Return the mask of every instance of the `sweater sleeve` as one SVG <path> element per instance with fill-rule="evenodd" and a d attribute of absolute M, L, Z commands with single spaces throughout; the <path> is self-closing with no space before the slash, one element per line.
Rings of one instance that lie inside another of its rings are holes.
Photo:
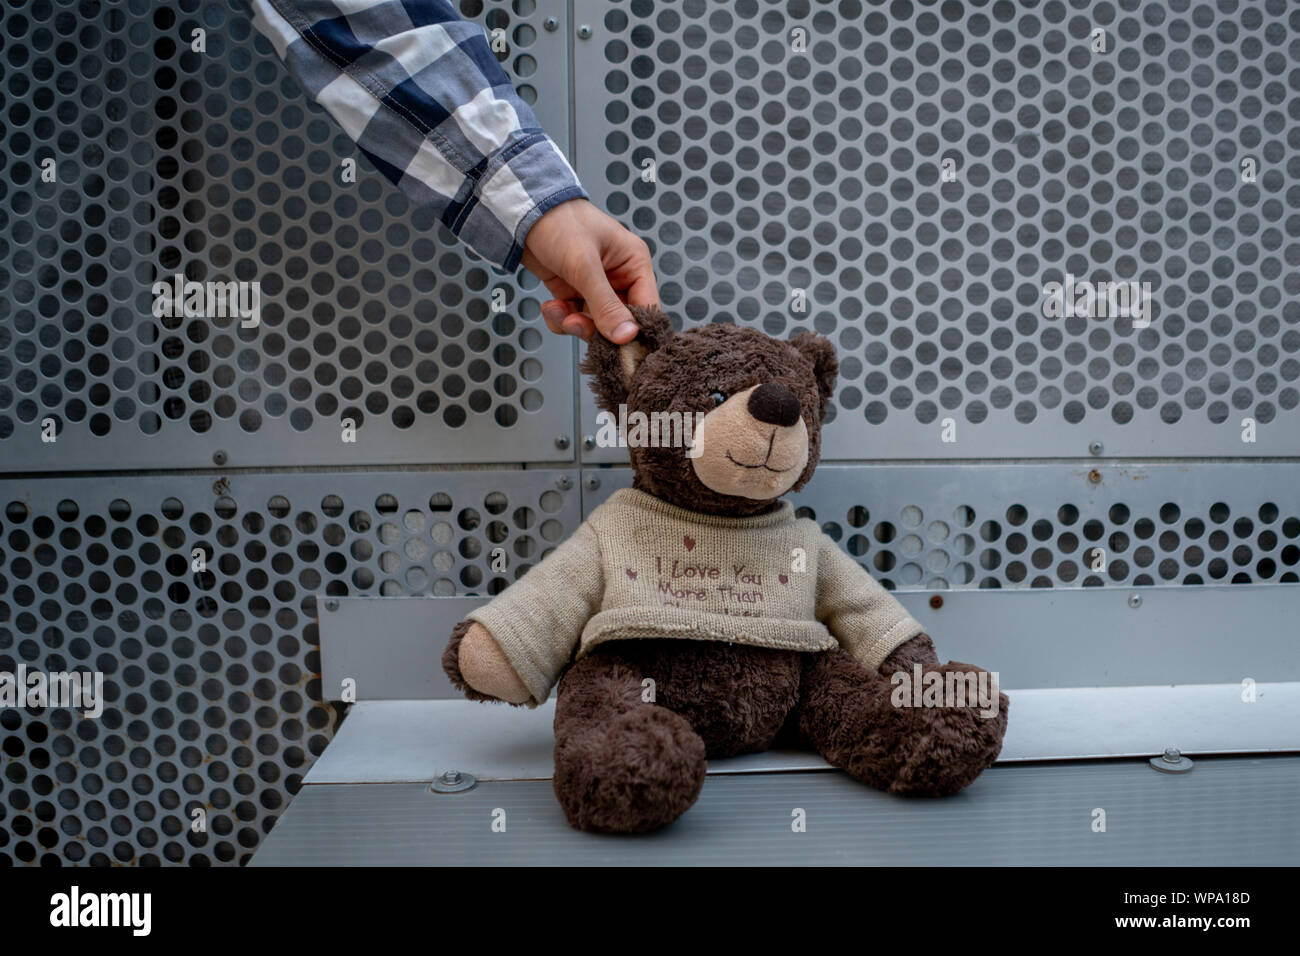
<path fill-rule="evenodd" d="M 889 592 L 827 536 L 822 535 L 818 554 L 816 616 L 853 657 L 870 670 L 876 671 L 892 651 L 911 638 L 923 632 L 923 628 Z"/>
<path fill-rule="evenodd" d="M 470 612 L 466 617 L 485 626 L 533 697 L 532 707 L 544 702 L 579 641 L 586 623 L 599 611 L 605 586 L 598 538 L 589 521 L 580 525 L 576 532 L 490 602 Z"/>
<path fill-rule="evenodd" d="M 528 230 L 546 211 L 568 200 L 588 196 L 565 157 L 517 93 L 492 52 L 482 26 L 461 20 L 449 0 L 251 0 L 256 25 L 307 95 L 325 108 L 380 172 L 418 205 L 429 208 L 451 232 L 491 263 L 511 273 L 519 266 Z"/>

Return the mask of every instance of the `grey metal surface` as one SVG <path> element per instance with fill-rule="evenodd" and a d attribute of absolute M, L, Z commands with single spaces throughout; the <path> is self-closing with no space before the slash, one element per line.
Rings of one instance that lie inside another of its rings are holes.
<path fill-rule="evenodd" d="M 909 800 L 876 792 L 839 773 L 709 776 L 698 802 L 670 828 L 642 837 L 612 837 L 579 832 L 567 826 L 549 782 L 484 782 L 465 794 L 435 795 L 421 784 L 306 787 L 252 860 L 258 866 L 471 865 L 822 865 L 829 864 L 998 866 L 1292 865 L 1300 855 L 1300 757 L 1203 759 L 1190 774 L 1176 776 L 1154 773 L 1143 760 L 1086 764 L 994 766 L 963 792 L 942 800 Z M 793 833 L 794 810 L 804 810 L 807 831 Z M 1105 811 L 1105 832 L 1094 831 L 1098 810 Z M 505 832 L 493 832 L 493 821 L 504 814 Z"/>
<path fill-rule="evenodd" d="M 759 2 L 574 0 L 575 17 L 594 31 L 575 47 L 577 170 L 595 198 L 651 242 L 663 305 L 687 324 L 735 320 L 783 337 L 801 328 L 827 333 L 840 349 L 841 379 L 823 453 L 829 459 L 1085 457 L 1093 440 L 1118 457 L 1300 454 L 1300 315 L 1293 302 L 1300 278 L 1288 249 L 1300 232 L 1294 180 L 1300 113 L 1288 107 L 1295 7 L 1284 0 L 1247 4 L 1094 0 L 1026 5 Z M 1150 328 L 1135 331 L 1129 318 L 1044 318 L 1043 285 L 1069 274 L 1091 281 L 1150 280 L 1154 299 Z M 1242 418 L 1259 423 L 1258 442 L 1242 443 Z M 586 461 L 627 460 L 623 453 L 597 449 Z M 594 404 L 583 397 L 583 432 L 594 426 Z M 1105 53 L 1089 49 L 1095 28 L 1105 32 Z M 956 442 L 941 440 L 945 417 L 956 425 Z M 1244 160 L 1253 160 L 1257 182 L 1242 181 Z M 945 159 L 954 163 L 955 182 L 940 178 Z M 656 182 L 643 181 L 645 162 L 654 162 Z"/>
<path fill-rule="evenodd" d="M 932 607 L 929 592 L 896 592 L 896 596 L 934 639 L 942 659 L 969 662 L 999 673 L 1003 688 L 1077 687 L 1299 681 L 1300 584 L 1144 588 L 1139 591 L 1080 589 L 970 590 L 939 593 L 941 608 Z M 320 617 L 324 694 L 336 700 L 348 678 L 358 700 L 458 698 L 441 673 L 440 657 L 453 625 L 484 598 L 388 599 L 341 597 Z"/>
<path fill-rule="evenodd" d="M 547 293 L 531 275 L 506 276 L 483 262 L 382 178 L 324 111 L 311 103 L 288 75 L 238 0 L 175 6 L 131 0 L 116 5 L 8 4 L 0 14 L 7 47 L 0 73 L 5 92 L 4 162 L 8 184 L 0 195 L 0 471 L 210 467 L 219 451 L 228 465 L 439 463 L 573 460 L 573 445 L 558 449 L 555 439 L 573 430 L 573 343 L 547 333 L 538 306 Z M 545 31 L 545 16 L 567 17 L 565 0 L 462 0 L 458 7 L 508 43 L 500 58 L 560 145 L 569 140 L 568 30 Z M 242 329 L 238 318 L 154 318 L 152 284 L 179 274 L 199 281 L 253 280 L 261 283 L 261 325 Z M 59 182 L 43 183 L 39 162 L 54 155 Z M 357 161 L 356 183 L 343 182 L 339 168 L 346 158 Z M 190 51 L 195 28 L 206 29 L 207 52 Z M 42 421 L 54 419 L 59 440 L 42 441 Z M 342 441 L 344 418 L 358 426 L 356 442 Z M 502 289 L 504 311 L 493 312 L 492 295 Z"/>
<path fill-rule="evenodd" d="M 821 465 L 806 489 L 791 497 L 799 514 L 818 520 L 825 531 L 887 586 L 907 589 L 1123 587 L 1165 584 L 1300 582 L 1300 481 L 1295 463 L 1240 462 L 1168 463 L 1096 463 L 1006 465 L 997 463 Z M 630 468 L 583 469 L 583 507 L 587 514 L 614 490 L 631 484 Z"/>
<path fill-rule="evenodd" d="M 1009 690 L 1010 720 L 999 763 L 1157 755 L 1172 747 L 1189 754 L 1300 752 L 1300 682 L 1257 684 L 1253 703 L 1242 701 L 1242 687 L 1233 684 Z M 306 775 L 305 784 L 428 782 L 447 770 L 467 771 L 484 780 L 546 779 L 553 775 L 553 701 L 531 710 L 461 700 L 364 701 L 352 706 L 338 734 Z M 709 762 L 709 773 L 755 773 L 829 768 L 818 754 L 791 748 Z"/>
<path fill-rule="evenodd" d="M 0 670 L 99 670 L 105 674 L 106 708 L 100 719 L 84 719 L 63 708 L 0 708 L 0 863 L 238 863 L 249 856 L 331 737 L 341 712 L 321 694 L 317 595 L 418 594 L 501 590 L 545 548 L 577 527 L 577 490 L 558 491 L 556 481 L 570 472 L 509 470 L 262 474 L 194 475 L 0 480 Z M 207 833 L 190 832 L 191 810 L 207 807 Z M 496 573 L 488 563 L 493 547 L 505 548 L 508 569 Z M 200 550 L 205 568 L 194 570 L 194 549 Z"/>

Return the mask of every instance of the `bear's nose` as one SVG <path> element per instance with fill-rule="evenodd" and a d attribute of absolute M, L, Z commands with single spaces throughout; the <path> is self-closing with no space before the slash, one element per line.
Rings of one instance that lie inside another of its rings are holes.
<path fill-rule="evenodd" d="M 760 422 L 786 427 L 792 426 L 799 420 L 801 413 L 801 405 L 796 395 L 789 389 L 780 385 L 768 383 L 759 386 L 751 394 L 747 405 L 749 413 Z"/>

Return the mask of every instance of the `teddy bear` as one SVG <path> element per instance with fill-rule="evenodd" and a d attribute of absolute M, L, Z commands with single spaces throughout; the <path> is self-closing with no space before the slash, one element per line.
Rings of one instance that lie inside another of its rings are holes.
<path fill-rule="evenodd" d="M 571 826 L 590 831 L 633 834 L 663 827 L 687 812 L 702 791 L 708 760 L 762 751 L 776 744 L 809 747 L 857 780 L 893 794 L 948 795 L 968 785 L 997 758 L 1005 732 L 1009 702 L 993 682 L 997 707 L 935 697 L 941 706 L 925 706 L 897 688 L 901 680 L 923 679 L 929 687 L 961 684 L 990 673 L 958 662 L 940 663 L 932 639 L 894 597 L 810 519 L 798 517 L 785 495 L 806 486 L 818 464 L 821 433 L 839 369 L 834 346 L 820 334 L 799 331 L 786 342 L 742 325 L 714 323 L 679 333 L 661 309 L 634 307 L 640 334 L 623 347 L 593 335 L 581 366 L 604 413 L 620 415 L 635 480 L 600 504 L 582 525 L 521 577 L 454 627 L 441 663 L 454 686 L 473 700 L 537 707 L 556 689 L 553 788 Z M 626 435 L 637 414 L 664 427 Z"/>

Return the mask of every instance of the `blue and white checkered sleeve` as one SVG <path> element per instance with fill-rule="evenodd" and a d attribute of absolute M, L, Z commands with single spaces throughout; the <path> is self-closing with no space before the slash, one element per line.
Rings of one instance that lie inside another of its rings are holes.
<path fill-rule="evenodd" d="M 509 272 L 518 268 L 527 232 L 542 214 L 563 201 L 587 196 L 568 162 L 519 97 L 491 51 L 482 27 L 460 20 L 447 0 L 251 0 L 256 28 L 267 37 L 290 72 L 312 99 L 325 108 L 379 170 L 420 206 L 429 206 L 450 230 L 485 259 Z"/>

